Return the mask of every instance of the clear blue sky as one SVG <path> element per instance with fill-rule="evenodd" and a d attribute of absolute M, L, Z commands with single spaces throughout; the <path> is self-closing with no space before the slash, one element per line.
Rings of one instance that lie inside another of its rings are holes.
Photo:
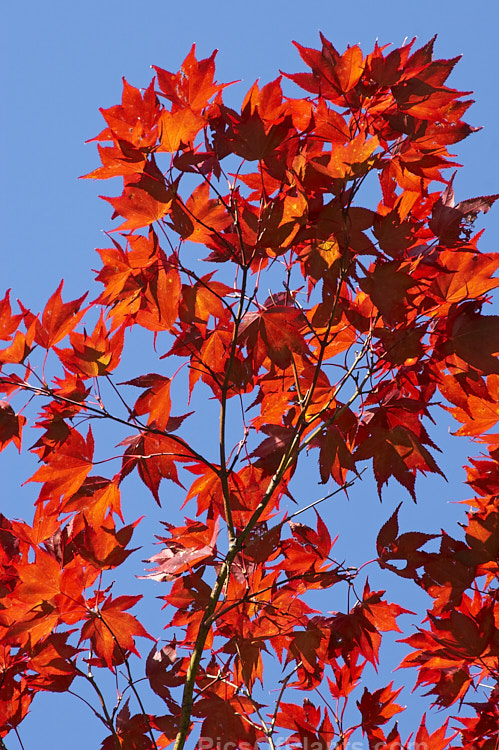
<path fill-rule="evenodd" d="M 356 42 L 368 53 L 376 40 L 400 46 L 405 38 L 416 36 L 421 44 L 437 33 L 436 55 L 446 58 L 464 54 L 450 81 L 458 90 L 473 90 L 476 103 L 467 114 L 467 122 L 485 128 L 456 146 L 457 160 L 465 165 L 454 184 L 457 200 L 499 192 L 497 146 L 498 94 L 496 57 L 499 10 L 495 0 L 475 4 L 462 0 L 376 0 L 306 0 L 201 1 L 143 0 L 27 1 L 11 2 L 2 7 L 3 34 L 0 69 L 2 105 L 1 130 L 3 179 L 0 188 L 2 223 L 2 270 L 0 297 L 6 288 L 37 312 L 62 278 L 66 279 L 64 299 L 73 299 L 92 285 L 97 259 L 94 249 L 106 243 L 101 230 L 110 228 L 110 205 L 99 200 L 98 193 L 113 194 L 106 184 L 76 179 L 97 166 L 95 144 L 83 144 L 104 126 L 98 109 L 120 101 L 122 75 L 137 88 L 149 84 L 152 63 L 176 71 L 194 41 L 202 57 L 218 47 L 217 74 L 218 81 L 243 80 L 229 96 L 241 97 L 255 79 L 272 80 L 280 69 L 292 73 L 304 68 L 291 40 L 317 47 L 319 29 L 341 50 Z M 100 729 L 91 716 L 68 699 L 51 696 L 40 701 L 21 733 L 26 750 L 88 750 L 99 745 Z M 455 512 L 447 503 L 456 497 L 456 488 L 436 480 L 430 483 L 417 510 L 406 504 L 405 529 L 412 523 L 428 530 L 435 528 L 435 504 L 439 506 L 437 527 Z M 30 515 L 22 509 L 33 495 L 32 486 L 19 490 L 24 464 L 18 464 L 19 472 L 3 460 L 0 465 L 3 487 L 0 508 L 5 514 Z M 496 251 L 499 238 L 499 210 L 496 206 L 486 218 L 487 234 L 481 247 Z M 399 487 L 389 488 L 382 508 L 375 504 L 374 524 L 381 525 L 400 497 Z M 342 521 L 362 546 L 364 537 L 356 514 L 347 513 Z M 457 448 L 451 442 L 446 460 L 454 475 L 462 463 Z M 359 549 L 359 563 L 370 553 Z M 18 747 L 9 737 L 8 750 Z M 55 723 L 48 733 L 47 718 Z M 459 498 L 468 496 L 461 488 Z"/>

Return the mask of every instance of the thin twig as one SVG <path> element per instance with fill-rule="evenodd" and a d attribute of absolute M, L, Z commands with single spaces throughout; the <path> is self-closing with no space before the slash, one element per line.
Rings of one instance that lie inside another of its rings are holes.
<path fill-rule="evenodd" d="M 328 499 L 343 491 L 344 491 L 353 485 L 357 479 L 359 479 L 363 473 L 368 469 L 365 466 L 358 474 L 349 481 L 345 482 L 330 493 L 324 496 L 304 507 L 296 511 L 291 515 L 286 518 L 286 521 L 289 521 L 300 514 L 314 507 Z"/>
<path fill-rule="evenodd" d="M 136 420 L 137 424 L 132 424 L 128 421 L 110 413 L 107 409 L 94 407 L 87 403 L 78 401 L 55 393 L 47 386 L 35 386 L 23 381 L 12 381 L 7 378 L 3 377 L 0 380 L 0 384 L 16 385 L 21 390 L 26 390 L 34 393 L 38 395 L 49 397 L 58 402 L 77 406 L 95 415 L 95 417 L 102 419 L 109 419 L 132 429 L 151 434 L 167 437 L 189 451 L 192 456 L 212 470 L 215 474 L 219 475 L 219 469 L 201 454 L 191 447 L 187 445 L 183 439 L 172 433 L 140 423 Z"/>
<path fill-rule="evenodd" d="M 159 750 L 154 737 L 152 728 L 148 713 L 146 711 L 139 694 L 135 686 L 127 656 L 116 635 L 99 610 L 93 610 L 93 614 L 103 623 L 111 635 L 122 656 L 127 674 L 127 681 L 136 699 L 143 717 L 146 722 L 148 728 L 148 732 L 155 750 Z"/>

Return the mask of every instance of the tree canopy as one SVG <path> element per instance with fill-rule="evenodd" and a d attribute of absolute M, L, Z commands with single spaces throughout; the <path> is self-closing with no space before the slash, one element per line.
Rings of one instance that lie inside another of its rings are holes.
<path fill-rule="evenodd" d="M 238 110 L 224 102 L 226 84 L 215 81 L 215 54 L 198 61 L 194 46 L 176 74 L 156 66 L 154 80 L 142 91 L 124 80 L 122 102 L 102 111 L 106 126 L 96 138 L 101 164 L 86 178 L 123 180 L 122 193 L 107 198 L 116 221 L 99 253 L 98 296 L 63 302 L 61 282 L 39 315 L 6 294 L 0 302 L 0 447 L 21 450 L 23 436 L 40 465 L 30 478 L 41 487 L 30 520 L 0 518 L 0 632 L 1 640 L 0 737 L 17 730 L 38 692 L 92 691 L 91 711 L 104 727 L 102 750 L 196 747 L 200 750 L 289 746 L 298 750 L 346 749 L 349 742 L 363 736 L 371 750 L 416 747 L 496 750 L 498 741 L 499 621 L 499 441 L 493 430 L 499 418 L 499 317 L 489 312 L 499 255 L 483 250 L 473 223 L 499 196 L 455 197 L 453 183 L 459 165 L 447 150 L 476 130 L 462 119 L 472 101 L 445 83 L 458 59 L 433 59 L 434 39 L 416 50 L 414 41 L 392 50 L 378 45 L 366 56 L 356 44 L 340 54 L 322 35 L 319 50 L 296 45 L 306 70 L 251 86 Z M 399 508 L 388 518 L 379 504 L 379 522 L 362 566 L 336 557 L 334 536 L 341 533 L 341 518 L 331 522 L 335 499 L 372 472 L 380 498 L 387 482 L 399 482 L 409 502 L 425 491 L 419 476 L 443 473 L 436 430 L 447 411 L 457 423 L 456 433 L 477 443 L 467 466 L 468 510 L 456 512 L 456 529 L 406 530 Z M 432 732 L 421 715 L 410 736 L 398 733 L 399 695 L 407 674 L 387 682 L 379 647 L 388 632 L 400 633 L 407 649 L 401 665 L 448 719 Z M 132 552 L 137 525 L 159 505 L 158 552 L 137 569 L 146 597 L 160 594 L 156 617 L 165 635 L 159 642 L 133 610 L 142 596 L 130 593 L 120 571 Z M 427 609 L 414 613 L 372 582 L 380 569 L 426 595 Z M 145 362 L 133 350 L 142 329 L 151 347 Z M 126 495 L 133 474 L 150 498 Z M 198 398 L 215 403 L 218 419 L 207 418 Z M 310 489 L 306 497 L 293 488 L 304 470 Z M 115 687 L 106 693 L 104 673 L 115 675 Z"/>

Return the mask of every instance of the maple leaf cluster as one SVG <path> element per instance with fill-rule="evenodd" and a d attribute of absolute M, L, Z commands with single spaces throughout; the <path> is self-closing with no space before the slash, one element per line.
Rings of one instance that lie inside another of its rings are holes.
<path fill-rule="evenodd" d="M 225 85 L 215 82 L 215 54 L 198 61 L 193 47 L 177 74 L 155 67 L 156 77 L 143 92 L 124 81 L 122 103 L 101 111 L 107 127 L 96 137 L 101 163 L 88 179 L 123 178 L 122 194 L 107 198 L 118 221 L 100 255 L 98 298 L 62 302 L 62 281 L 39 315 L 22 305 L 13 313 L 9 290 L 0 302 L 0 448 L 21 447 L 26 426 L 38 430 L 31 450 L 40 465 L 28 481 L 41 485 L 30 522 L 0 517 L 0 633 L 1 639 L 0 738 L 19 727 L 39 691 L 64 692 L 86 681 L 97 699 L 94 714 L 106 728 L 102 750 L 200 747 L 255 747 L 284 736 L 294 749 L 342 747 L 361 732 L 372 750 L 406 748 L 414 736 L 417 747 L 493 750 L 499 740 L 499 440 L 491 431 L 499 419 L 499 316 L 487 313 L 499 255 L 481 251 L 473 223 L 499 196 L 455 200 L 452 146 L 475 130 L 462 119 L 472 100 L 445 84 L 457 61 L 433 59 L 433 41 L 414 51 L 414 41 L 392 51 L 377 45 L 366 57 L 357 45 L 340 54 L 324 36 L 320 50 L 296 46 L 308 72 L 284 74 L 262 87 L 254 83 L 237 111 L 223 101 Z M 461 533 L 399 532 L 398 509 L 380 528 L 369 563 L 424 590 L 429 604 L 418 625 L 402 630 L 399 618 L 411 612 L 369 585 L 364 569 L 336 559 L 329 527 L 318 511 L 372 470 L 379 493 L 394 478 L 416 500 L 416 476 L 442 473 L 427 426 L 442 413 L 441 406 L 461 425 L 456 433 L 485 445 L 483 456 L 470 459 L 466 477 L 473 494 Z M 131 553 L 138 520 L 123 490 L 134 474 L 161 507 L 167 481 L 177 486 L 190 515 L 179 525 L 170 507 L 142 579 L 161 584 L 163 641 L 158 643 L 132 611 L 141 595 L 115 594 L 112 581 Z M 370 691 L 365 685 L 368 670 L 379 666 L 384 632 L 401 633 L 408 650 L 400 666 L 410 668 L 434 705 L 448 712 L 448 721 L 430 734 L 424 716 L 403 741 L 394 717 L 404 710 L 392 681 Z M 317 480 L 326 490 L 302 502 L 293 488 L 307 455 L 317 458 Z M 133 353 L 134 335 L 141 328 L 154 340 L 146 371 Z M 189 408 L 190 400 L 208 395 L 220 409 L 216 425 Z M 100 670 L 112 671 L 119 685 L 117 702 L 105 698 L 98 682 Z M 133 674 L 145 638 L 155 642 L 144 663 L 147 688 Z M 381 188 L 376 207 L 366 207 L 368 176 L 375 175 Z M 327 588 L 326 601 L 343 602 L 334 613 L 312 608 Z M 104 424 L 112 424 L 121 442 L 106 452 Z M 282 673 L 275 692 L 265 694 L 277 664 Z M 111 467 L 107 477 L 97 473 L 96 465 Z"/>

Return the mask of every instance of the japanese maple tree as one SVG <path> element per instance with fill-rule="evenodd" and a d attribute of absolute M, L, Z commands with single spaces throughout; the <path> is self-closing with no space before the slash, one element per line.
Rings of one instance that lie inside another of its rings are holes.
<path fill-rule="evenodd" d="M 40 464 L 28 481 L 40 485 L 33 516 L 25 520 L 0 518 L 1 746 L 7 747 L 38 693 L 91 690 L 95 701 L 84 699 L 103 726 L 102 750 L 180 748 L 275 748 L 284 741 L 297 750 L 340 749 L 359 736 L 373 750 L 462 748 L 492 750 L 499 746 L 499 436 L 491 432 L 499 419 L 499 316 L 488 312 L 499 256 L 479 248 L 474 222 L 499 196 L 455 197 L 453 182 L 458 165 L 448 150 L 475 130 L 462 119 L 472 101 L 445 83 L 457 60 L 433 59 L 434 40 L 415 50 L 414 41 L 397 49 L 377 46 L 366 57 L 357 45 L 341 53 L 324 37 L 318 50 L 296 45 L 306 70 L 250 87 L 239 110 L 227 105 L 226 85 L 215 81 L 215 54 L 198 61 L 193 46 L 177 74 L 157 67 L 151 84 L 141 91 L 125 81 L 121 103 L 102 111 L 106 126 L 96 138 L 102 164 L 86 177 L 123 179 L 122 193 L 107 198 L 116 220 L 100 253 L 98 297 L 63 301 L 62 281 L 39 314 L 5 296 L 0 303 L 0 446 L 21 449 L 22 436 Z M 455 528 L 428 533 L 405 528 L 400 506 L 390 517 L 379 504 L 379 522 L 361 567 L 335 556 L 334 540 L 342 519 L 330 522 L 335 500 L 372 471 L 380 496 L 387 481 L 401 484 L 408 502 L 425 492 L 424 474 L 442 474 L 433 423 L 448 415 L 457 420 L 457 434 L 477 442 L 467 468 L 468 511 L 457 505 Z M 140 517 L 157 513 L 156 552 L 143 565 L 133 557 L 144 595 L 157 604 L 153 634 L 134 608 L 141 597 L 129 592 L 118 571 L 130 557 Z M 409 732 L 398 733 L 399 694 L 408 675 L 427 694 L 427 710 L 444 709 L 447 720 L 432 732 L 423 714 Z M 380 569 L 426 596 L 427 610 L 412 614 L 390 594 L 371 585 Z M 387 678 L 379 662 L 384 633 L 401 633 L 404 671 Z M 151 345 L 147 359 L 133 354 L 139 328 Z M 208 419 L 199 404 L 203 399 L 217 406 L 218 420 Z M 307 470 L 308 496 L 295 489 L 300 471 Z M 135 474 L 145 497 L 126 491 Z"/>

